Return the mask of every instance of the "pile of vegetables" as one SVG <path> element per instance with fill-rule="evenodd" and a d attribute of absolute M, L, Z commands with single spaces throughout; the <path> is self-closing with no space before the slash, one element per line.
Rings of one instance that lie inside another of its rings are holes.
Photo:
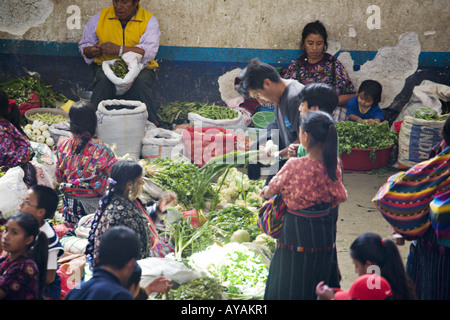
<path fill-rule="evenodd" d="M 29 139 L 35 142 L 42 143 L 47 145 L 52 148 L 55 144 L 55 142 L 51 135 L 50 131 L 47 129 L 49 128 L 48 124 L 38 120 L 34 120 L 32 124 L 27 124 L 24 128 L 24 132 L 28 135 Z"/>
<path fill-rule="evenodd" d="M 29 116 L 28 117 L 30 120 L 35 121 L 39 121 L 46 124 L 56 124 L 62 122 L 68 122 L 69 120 L 68 118 L 63 115 L 45 112 L 43 113 L 36 113 Z"/>
<path fill-rule="evenodd" d="M 414 117 L 420 119 L 431 121 L 444 121 L 448 118 L 448 114 L 444 114 L 440 116 L 438 116 L 438 112 L 435 110 L 431 108 L 423 106 L 420 107 L 413 110 Z"/>
<path fill-rule="evenodd" d="M 43 80 L 37 77 L 31 76 L 26 76 L 0 84 L 0 88 L 4 90 L 8 95 L 9 99 L 15 100 L 18 106 L 26 102 L 33 103 L 40 102 L 40 107 L 45 108 L 56 108 L 56 101 L 67 102 L 68 98 L 61 94 L 51 89 L 51 85 L 45 84 Z M 29 101 L 33 94 L 33 93 L 37 95 L 40 101 Z"/>
<path fill-rule="evenodd" d="M 226 292 L 230 299 L 234 294 L 239 295 L 245 293 L 249 296 L 245 298 L 241 296 L 240 299 L 261 299 L 263 296 L 264 289 L 268 274 L 268 269 L 266 265 L 262 260 L 260 255 L 256 253 L 244 244 L 231 242 L 223 246 L 212 245 L 203 250 L 192 255 L 188 260 L 188 264 L 195 270 L 207 271 L 213 278 L 219 279 L 227 288 Z"/>
<path fill-rule="evenodd" d="M 241 172 L 235 168 L 231 168 L 228 172 L 223 174 L 218 180 L 222 185 L 218 194 L 218 207 L 224 207 L 231 204 L 237 204 L 243 206 L 249 206 L 258 208 L 262 206 L 263 202 L 260 196 L 260 193 L 265 183 L 264 179 L 254 180 L 250 180 L 244 172 Z M 213 187 L 217 191 L 219 191 L 219 184 Z"/>
<path fill-rule="evenodd" d="M 370 123 L 366 121 L 355 122 L 353 121 L 342 121 L 335 125 L 337 130 L 338 136 L 340 155 L 344 152 L 351 154 L 352 148 L 366 150 L 371 149 L 369 157 L 375 162 L 375 150 L 383 150 L 398 143 L 398 135 L 395 131 L 391 131 L 387 121 L 380 123 Z"/>
<path fill-rule="evenodd" d="M 203 276 L 189 281 L 189 282 L 169 291 L 168 296 L 170 300 L 218 300 L 222 299 L 222 294 L 225 289 L 223 285 L 216 279 L 211 277 Z"/>
<path fill-rule="evenodd" d="M 163 122 L 168 124 L 181 123 L 188 120 L 188 114 L 197 110 L 201 108 L 201 107 L 205 105 L 198 102 L 181 102 L 175 101 L 177 102 L 171 102 L 167 104 L 161 106 L 157 114 L 158 118 Z"/>
<path fill-rule="evenodd" d="M 193 112 L 205 118 L 206 118 L 214 120 L 233 119 L 239 116 L 239 113 L 229 108 L 224 106 L 220 106 L 213 104 L 211 105 L 205 105 L 203 106 L 199 109 Z"/>
<path fill-rule="evenodd" d="M 129 70 L 128 71 L 128 66 L 125 61 L 121 58 L 118 58 L 111 67 L 111 69 L 116 76 L 123 79 L 125 77 Z"/>

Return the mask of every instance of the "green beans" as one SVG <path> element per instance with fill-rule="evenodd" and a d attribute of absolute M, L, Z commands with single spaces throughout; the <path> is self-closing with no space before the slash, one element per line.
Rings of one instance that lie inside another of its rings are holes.
<path fill-rule="evenodd" d="M 194 113 L 198 114 L 203 117 L 206 118 L 216 120 L 233 119 L 237 117 L 238 117 L 238 113 L 235 111 L 227 107 L 222 106 L 218 106 L 214 104 L 210 105 L 205 105 L 201 108 L 195 111 Z"/>
<path fill-rule="evenodd" d="M 28 118 L 33 121 L 37 120 L 47 124 L 55 124 L 61 122 L 68 122 L 69 120 L 68 118 L 62 115 L 58 115 L 50 113 L 36 113 L 34 114 L 29 116 Z"/>
<path fill-rule="evenodd" d="M 112 70 L 116 76 L 123 79 L 125 77 L 129 70 L 128 71 L 128 67 L 124 60 L 121 58 L 120 58 L 115 61 L 115 62 L 111 67 Z"/>

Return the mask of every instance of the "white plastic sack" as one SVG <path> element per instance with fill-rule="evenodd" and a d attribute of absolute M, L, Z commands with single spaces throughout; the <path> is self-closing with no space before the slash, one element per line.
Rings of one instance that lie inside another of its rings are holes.
<path fill-rule="evenodd" d="M 432 109 L 436 111 L 440 116 L 442 112 L 442 104 L 440 100 L 445 101 L 450 101 L 450 86 L 442 85 L 444 84 L 435 83 L 431 81 L 425 80 L 418 86 L 414 86 L 413 93 L 407 105 L 403 109 L 400 113 L 396 120 L 397 121 L 405 120 L 403 119 L 407 116 L 414 117 L 414 110 L 420 107 L 424 106 Z"/>
<path fill-rule="evenodd" d="M 128 72 L 123 79 L 116 76 L 112 70 L 111 67 L 118 59 L 109 60 L 102 63 L 102 68 L 107 78 L 115 85 L 116 91 L 116 95 L 122 95 L 126 93 L 131 87 L 139 74 L 145 67 L 145 65 L 141 63 L 142 55 L 141 55 L 132 51 L 122 54 L 122 58 L 128 66 Z"/>
<path fill-rule="evenodd" d="M 182 152 L 183 147 L 182 138 L 182 134 L 176 132 L 171 130 L 167 130 L 162 128 L 155 128 L 146 131 L 144 137 L 142 141 L 142 158 L 145 159 L 151 160 L 159 158 L 171 158 L 173 152 L 178 153 Z"/>
<path fill-rule="evenodd" d="M 140 101 L 120 100 L 105 100 L 99 103 L 97 112 L 98 124 L 97 135 L 100 140 L 111 146 L 116 145 L 116 153 L 119 158 L 127 154 L 136 159 L 140 158 L 142 143 L 145 133 L 145 128 L 148 116 L 146 105 Z M 135 107 L 132 109 L 107 110 L 105 106 L 122 105 Z"/>
<path fill-rule="evenodd" d="M 188 121 L 194 125 L 194 127 L 217 127 L 235 131 L 236 134 L 242 133 L 247 130 L 247 126 L 244 118 L 242 114 L 239 110 L 235 110 L 238 114 L 237 118 L 231 119 L 222 119 L 216 120 L 203 117 L 201 115 L 194 113 L 188 113 Z"/>
<path fill-rule="evenodd" d="M 136 261 L 142 269 L 141 279 L 140 283 L 141 287 L 145 287 L 150 284 L 153 280 L 162 275 L 181 285 L 186 283 L 194 279 L 204 275 L 187 267 L 183 263 L 167 258 L 155 258 L 152 257 Z"/>
<path fill-rule="evenodd" d="M 436 144 L 442 141 L 442 134 L 441 134 L 445 121 L 429 121 L 408 116 L 405 117 L 401 127 L 399 135 L 399 140 L 398 163 L 407 167 L 411 167 L 420 162 L 427 160 L 432 149 Z"/>
<path fill-rule="evenodd" d="M 15 167 L 8 170 L 3 177 L 0 178 L 0 215 L 6 218 L 18 212 L 20 204 L 22 203 L 25 197 L 27 191 L 27 187 L 23 180 L 24 176 L 24 170 L 20 167 Z"/>

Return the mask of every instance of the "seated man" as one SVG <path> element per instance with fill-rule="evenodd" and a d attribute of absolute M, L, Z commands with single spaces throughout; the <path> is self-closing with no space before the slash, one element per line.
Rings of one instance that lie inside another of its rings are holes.
<path fill-rule="evenodd" d="M 141 7 L 138 0 L 113 0 L 111 7 L 103 9 L 92 17 L 85 27 L 82 39 L 79 44 L 79 49 L 86 62 L 93 65 L 95 74 L 93 91 L 91 99 L 91 103 L 97 108 L 101 100 L 116 99 L 115 86 L 105 75 L 101 66 L 104 61 L 116 59 L 127 52 L 132 51 L 142 55 L 142 63 L 147 66 L 140 73 L 129 90 L 117 99 L 137 100 L 145 103 L 147 107 L 149 120 L 157 124 L 157 113 L 159 106 L 156 100 L 153 85 L 157 76 L 155 70 L 159 66 L 155 59 L 159 46 L 161 32 L 156 17 L 151 13 Z"/>

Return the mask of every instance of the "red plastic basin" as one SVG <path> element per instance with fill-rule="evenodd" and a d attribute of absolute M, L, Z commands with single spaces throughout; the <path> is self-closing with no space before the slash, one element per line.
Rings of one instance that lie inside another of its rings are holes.
<path fill-rule="evenodd" d="M 389 157 L 392 146 L 391 146 L 386 149 L 380 150 L 376 150 L 375 153 L 376 157 L 374 163 L 370 156 L 370 151 L 373 149 L 365 149 L 367 150 L 352 148 L 350 154 L 343 152 L 341 155 L 341 159 L 345 170 L 364 171 L 368 171 L 378 169 L 382 167 L 387 166 L 389 162 Z"/>

